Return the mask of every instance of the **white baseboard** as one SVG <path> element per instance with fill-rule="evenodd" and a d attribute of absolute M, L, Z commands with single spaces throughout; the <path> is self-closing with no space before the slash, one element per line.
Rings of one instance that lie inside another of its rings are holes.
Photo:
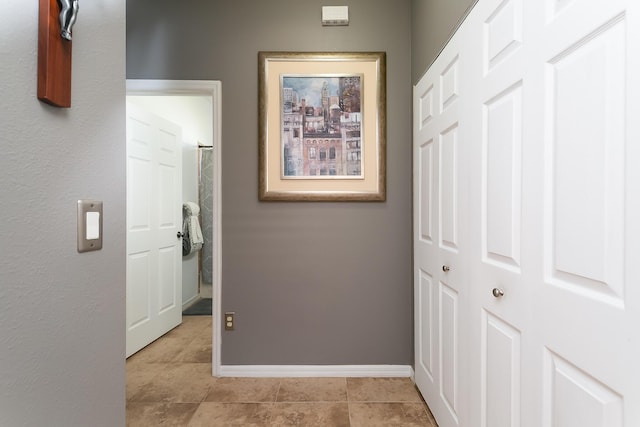
<path fill-rule="evenodd" d="M 195 303 L 199 299 L 199 295 L 195 295 L 189 299 L 182 304 L 182 311 L 183 311 L 187 308 Z"/>
<path fill-rule="evenodd" d="M 414 378 L 414 371 L 411 365 L 220 365 L 220 376 L 225 377 L 407 377 Z"/>

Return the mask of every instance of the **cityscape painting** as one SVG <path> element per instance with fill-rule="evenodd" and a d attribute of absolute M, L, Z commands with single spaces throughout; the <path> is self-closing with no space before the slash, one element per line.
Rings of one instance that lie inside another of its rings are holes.
<path fill-rule="evenodd" d="M 307 178 L 362 178 L 362 151 L 361 140 L 362 126 L 361 93 L 362 75 L 328 76 L 308 76 L 282 75 L 281 80 L 282 121 L 281 125 L 282 175 L 284 179 Z"/>
<path fill-rule="evenodd" d="M 266 52 L 258 52 L 258 83 L 259 201 L 386 201 L 386 52 Z"/>

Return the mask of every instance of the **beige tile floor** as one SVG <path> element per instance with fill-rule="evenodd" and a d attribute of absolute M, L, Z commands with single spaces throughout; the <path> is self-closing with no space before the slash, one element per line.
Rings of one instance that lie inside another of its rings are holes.
<path fill-rule="evenodd" d="M 180 326 L 128 359 L 126 364 L 127 426 L 190 426 L 316 426 L 329 427 L 350 426 L 373 427 L 377 426 L 438 427 L 413 383 L 407 378 L 212 378 L 211 373 L 211 316 L 185 316 Z"/>

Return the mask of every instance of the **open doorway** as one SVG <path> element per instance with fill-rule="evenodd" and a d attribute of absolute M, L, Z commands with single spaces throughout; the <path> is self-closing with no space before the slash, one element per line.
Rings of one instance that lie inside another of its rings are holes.
<path fill-rule="evenodd" d="M 163 115 L 169 120 L 186 123 L 186 128 L 184 158 L 188 181 L 200 174 L 199 168 L 203 159 L 207 159 L 211 173 L 211 181 L 207 187 L 210 192 L 203 197 L 198 193 L 200 189 L 194 189 L 197 184 L 187 182 L 185 198 L 196 199 L 207 204 L 204 209 L 209 212 L 207 223 L 202 223 L 202 228 L 211 233 L 211 246 L 207 256 L 185 256 L 183 263 L 183 307 L 187 306 L 202 298 L 210 297 L 212 302 L 211 312 L 213 321 L 212 346 L 212 375 L 219 376 L 221 333 L 220 324 L 214 319 L 220 319 L 221 299 L 221 129 L 221 85 L 219 81 L 165 80 L 127 80 L 127 97 L 139 105 L 154 105 L 155 114 Z M 188 121 L 205 121 L 207 130 L 194 131 L 190 134 Z M 185 111 L 185 106 L 196 108 L 195 113 Z M 199 119 L 195 116 L 202 115 L 204 110 L 204 119 Z M 202 104 L 203 108 L 197 108 L 198 104 Z"/>

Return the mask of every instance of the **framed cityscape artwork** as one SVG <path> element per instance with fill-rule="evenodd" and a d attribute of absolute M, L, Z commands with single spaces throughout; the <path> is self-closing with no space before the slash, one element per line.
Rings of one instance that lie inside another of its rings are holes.
<path fill-rule="evenodd" d="M 386 197 L 386 57 L 384 52 L 341 53 L 259 52 L 259 199 L 265 201 L 384 201 Z"/>

